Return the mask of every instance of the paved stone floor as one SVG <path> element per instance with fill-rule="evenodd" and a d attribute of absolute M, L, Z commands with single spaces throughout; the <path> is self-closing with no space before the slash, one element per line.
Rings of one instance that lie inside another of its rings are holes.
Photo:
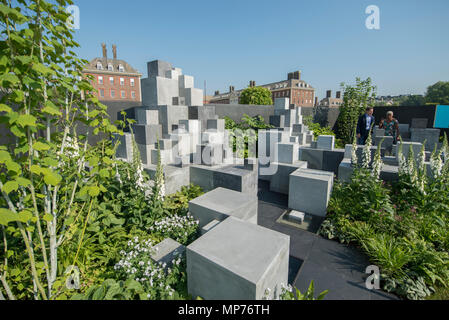
<path fill-rule="evenodd" d="M 336 300 L 387 300 L 398 299 L 394 295 L 378 290 L 368 290 L 365 286 L 365 281 L 368 275 L 364 273 L 366 268 L 370 264 L 365 255 L 355 248 L 332 241 L 302 229 L 275 221 L 288 209 L 288 196 L 269 191 L 269 183 L 259 180 L 259 197 L 258 224 L 267 228 L 281 232 L 290 236 L 290 257 L 289 282 L 303 293 L 313 279 L 315 287 L 315 295 L 325 290 L 330 290 L 325 299 Z"/>

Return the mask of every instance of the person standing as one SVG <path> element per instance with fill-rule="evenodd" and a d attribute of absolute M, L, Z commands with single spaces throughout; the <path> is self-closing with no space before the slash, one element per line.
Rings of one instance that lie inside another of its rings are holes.
<path fill-rule="evenodd" d="M 393 144 L 396 144 L 398 139 L 400 136 L 399 128 L 399 124 L 398 120 L 393 117 L 394 115 L 392 111 L 388 111 L 387 114 L 387 119 L 384 119 L 380 121 L 379 128 L 381 129 L 385 129 L 385 136 L 392 136 L 393 138 Z"/>
<path fill-rule="evenodd" d="M 367 107 L 366 110 L 365 114 L 361 115 L 358 120 L 356 132 L 357 134 L 357 143 L 360 145 L 365 145 L 370 131 L 374 125 L 375 123 L 375 118 L 373 115 L 373 107 Z"/>

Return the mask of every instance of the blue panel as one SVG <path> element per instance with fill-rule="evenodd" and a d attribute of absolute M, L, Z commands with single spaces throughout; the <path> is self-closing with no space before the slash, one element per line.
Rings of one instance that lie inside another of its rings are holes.
<path fill-rule="evenodd" d="M 437 107 L 435 119 L 435 123 L 434 127 L 437 128 L 449 128 L 449 105 L 438 105 Z"/>

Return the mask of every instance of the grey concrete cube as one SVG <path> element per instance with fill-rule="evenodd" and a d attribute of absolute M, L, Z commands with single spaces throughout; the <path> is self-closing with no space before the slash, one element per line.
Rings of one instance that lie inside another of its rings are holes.
<path fill-rule="evenodd" d="M 411 127 L 413 129 L 414 129 L 418 128 L 423 129 L 427 128 L 428 123 L 428 119 L 426 118 L 412 118 Z"/>
<path fill-rule="evenodd" d="M 285 126 L 285 116 L 283 115 L 271 115 L 269 118 L 269 124 L 277 128 L 284 128 Z"/>
<path fill-rule="evenodd" d="M 287 235 L 253 224 L 236 219 L 232 217 L 225 220 L 187 247 L 187 272 L 188 292 L 194 297 L 201 297 L 207 300 L 259 300 L 263 298 L 266 291 L 270 291 L 269 298 L 278 298 L 282 287 L 287 285 L 288 278 L 289 248 L 290 239 Z"/>
<path fill-rule="evenodd" d="M 307 168 L 307 162 L 303 161 L 297 161 L 292 164 L 278 163 L 274 162 L 270 164 L 273 166 L 276 166 L 276 171 L 270 178 L 270 191 L 285 194 L 289 194 L 289 182 L 290 174 L 300 168 Z"/>
<path fill-rule="evenodd" d="M 399 162 L 399 151 L 401 144 L 402 146 L 402 153 L 407 160 L 409 158 L 410 148 L 411 147 L 413 151 L 415 158 L 415 160 L 421 151 L 422 147 L 422 143 L 416 142 L 407 142 L 403 141 L 405 142 L 398 142 L 396 149 L 395 156 L 396 154 L 396 158 Z"/>
<path fill-rule="evenodd" d="M 242 220 L 257 224 L 257 217 L 258 199 L 256 195 L 250 195 L 224 188 L 217 188 L 201 196 L 194 199 L 189 202 L 189 210 L 193 217 L 199 221 L 199 227 L 201 228 L 213 220 L 222 221 L 228 217 L 232 216 Z"/>
<path fill-rule="evenodd" d="M 314 215 L 324 217 L 326 216 L 327 207 L 330 197 L 333 185 L 334 173 L 310 169 L 303 169 L 301 168 L 290 174 L 289 189 L 289 208 Z"/>
<path fill-rule="evenodd" d="M 214 130 L 218 132 L 224 132 L 225 128 L 225 120 L 223 119 L 210 119 L 208 120 L 207 121 L 207 130 Z"/>
<path fill-rule="evenodd" d="M 331 135 L 319 135 L 317 139 L 317 149 L 328 150 L 333 150 L 335 145 L 335 136 Z"/>
<path fill-rule="evenodd" d="M 194 164 L 202 164 L 212 166 L 224 163 L 223 162 L 223 144 L 205 144 L 207 145 L 201 144 L 203 145 L 197 145 L 197 149 L 194 158 Z"/>
<path fill-rule="evenodd" d="M 279 143 L 277 144 L 278 152 L 278 162 L 291 164 L 298 160 L 299 154 L 299 145 L 295 143 Z"/>
<path fill-rule="evenodd" d="M 425 141 L 425 146 L 426 150 L 431 151 L 435 148 L 435 145 L 439 143 L 440 131 L 440 129 L 424 128 L 426 129 L 418 128 L 412 128 L 411 131 L 411 141 L 413 142 L 417 142 L 424 143 Z"/>
<path fill-rule="evenodd" d="M 290 107 L 290 102 L 289 98 L 275 98 L 274 105 L 275 110 L 288 110 Z"/>
<path fill-rule="evenodd" d="M 134 124 L 133 127 L 134 134 L 136 143 L 138 144 L 145 145 L 150 145 L 155 144 L 158 140 L 162 138 L 162 128 L 160 124 L 146 125 Z"/>

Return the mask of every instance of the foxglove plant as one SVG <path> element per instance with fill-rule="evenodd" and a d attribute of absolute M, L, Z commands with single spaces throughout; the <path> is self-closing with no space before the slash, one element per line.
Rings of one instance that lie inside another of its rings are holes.
<path fill-rule="evenodd" d="M 366 169 L 368 169 L 370 168 L 371 160 L 371 151 L 372 141 L 371 128 L 362 153 L 362 167 Z"/>
<path fill-rule="evenodd" d="M 163 166 L 161 162 L 161 158 L 159 142 L 157 144 L 157 150 L 158 162 L 156 170 L 155 180 L 154 181 L 153 194 L 157 200 L 163 201 L 163 200 L 165 196 L 165 184 L 164 177 Z"/>
<path fill-rule="evenodd" d="M 442 152 L 442 148 L 439 152 L 436 145 L 435 145 L 435 147 L 430 159 L 430 165 L 433 177 L 435 179 L 441 176 L 443 167 Z"/>
<path fill-rule="evenodd" d="M 373 163 L 372 165 L 372 169 L 371 173 L 372 175 L 375 179 L 379 179 L 382 168 L 383 163 L 381 157 L 381 147 L 384 140 L 382 139 L 377 148 Z"/>
<path fill-rule="evenodd" d="M 403 148 L 402 139 L 400 143 L 399 143 L 397 152 L 398 156 L 399 165 L 398 172 L 400 176 L 408 176 L 409 174 L 409 169 L 407 165 L 407 161 L 403 153 Z"/>
<path fill-rule="evenodd" d="M 133 154 L 133 158 L 132 162 L 134 170 L 134 180 L 137 187 L 143 191 L 147 189 L 143 175 L 143 167 L 141 159 L 139 150 L 136 142 L 135 139 L 132 128 L 130 126 L 132 143 Z"/>

